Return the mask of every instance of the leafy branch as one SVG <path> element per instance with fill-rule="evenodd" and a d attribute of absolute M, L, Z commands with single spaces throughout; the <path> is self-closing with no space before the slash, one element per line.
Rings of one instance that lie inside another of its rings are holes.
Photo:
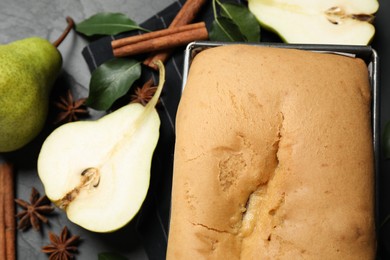
<path fill-rule="evenodd" d="M 85 105 L 97 110 L 108 110 L 116 100 L 125 95 L 133 85 L 135 81 L 139 79 L 141 75 L 141 66 L 140 62 L 134 59 L 118 58 L 114 58 L 103 63 L 92 73 L 89 88 L 89 95 Z M 87 36 L 102 35 L 112 35 L 135 30 L 150 31 L 141 27 L 125 15 L 120 13 L 112 13 L 104 12 L 102 13 L 98 13 L 77 24 L 75 28 L 77 32 Z"/>
<path fill-rule="evenodd" d="M 116 100 L 125 95 L 130 89 L 136 80 L 141 77 L 141 65 L 139 61 L 132 59 L 114 58 L 101 65 L 92 73 L 89 88 L 89 94 L 86 105 L 97 110 L 108 110 Z M 260 26 L 256 18 L 245 5 L 229 2 L 223 3 L 219 0 L 213 0 L 212 3 L 214 18 L 209 35 L 210 40 L 216 41 L 239 42 L 260 42 Z M 123 14 L 117 13 L 98 13 L 81 22 L 76 25 L 76 31 L 87 36 L 100 35 L 113 35 L 127 31 L 138 30 L 147 31 Z"/>

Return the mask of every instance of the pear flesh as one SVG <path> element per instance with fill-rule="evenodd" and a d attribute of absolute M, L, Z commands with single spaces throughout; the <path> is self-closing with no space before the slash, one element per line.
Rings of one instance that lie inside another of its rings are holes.
<path fill-rule="evenodd" d="M 33 37 L 20 40 L 4 45 L 0 45 L 0 71 L 1 75 L 0 80 L 0 152 L 8 152 L 16 150 L 24 146 L 37 136 L 44 126 L 47 116 L 49 96 L 52 87 L 60 71 L 62 64 L 62 59 L 61 55 L 55 46 L 45 39 L 37 37 Z"/>
<path fill-rule="evenodd" d="M 53 131 L 45 141 L 41 149 L 38 159 L 38 174 L 44 186 L 46 194 L 57 206 L 65 210 L 69 220 L 89 230 L 97 232 L 109 232 L 117 230 L 127 224 L 137 213 L 142 205 L 147 193 L 149 185 L 152 156 L 159 138 L 160 119 L 155 108 L 163 84 L 164 76 L 160 68 L 160 82 L 156 93 L 152 99 L 145 107 L 137 103 L 127 105 L 95 121 L 80 121 L 66 124 Z"/>
<path fill-rule="evenodd" d="M 288 43 L 330 44 L 367 45 L 372 39 L 375 33 L 375 27 L 371 24 L 379 7 L 378 0 L 326 0 L 322 1 L 304 0 L 248 0 L 248 8 L 256 17 L 261 25 L 278 33 L 283 40 Z"/>

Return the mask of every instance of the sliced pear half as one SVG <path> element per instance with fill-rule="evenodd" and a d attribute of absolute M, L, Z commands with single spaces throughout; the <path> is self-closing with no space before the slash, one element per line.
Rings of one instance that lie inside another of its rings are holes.
<path fill-rule="evenodd" d="M 41 149 L 38 159 L 38 173 L 48 198 L 58 206 L 66 211 L 69 220 L 89 230 L 97 232 L 111 232 L 124 226 L 136 215 L 142 205 L 148 191 L 152 158 L 159 136 L 160 119 L 155 108 L 164 82 L 164 71 L 162 63 L 159 63 L 160 71 L 159 85 L 153 98 L 145 107 L 140 104 L 129 104 L 107 115 L 96 121 L 80 121 L 63 125 L 51 133 L 45 141 Z"/>
<path fill-rule="evenodd" d="M 375 28 L 372 24 L 373 18 L 379 7 L 378 0 L 248 0 L 248 8 L 256 17 L 261 25 L 276 32 L 287 43 L 335 44 L 366 45 L 371 41 L 375 33 Z"/>

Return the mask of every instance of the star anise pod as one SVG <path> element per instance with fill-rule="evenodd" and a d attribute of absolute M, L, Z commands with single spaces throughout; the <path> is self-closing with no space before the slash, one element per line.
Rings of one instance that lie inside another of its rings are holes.
<path fill-rule="evenodd" d="M 87 108 L 85 104 L 86 98 L 81 98 L 75 101 L 71 91 L 72 90 L 68 89 L 66 96 L 60 96 L 59 101 L 54 103 L 56 107 L 60 109 L 60 111 L 55 121 L 55 125 L 56 124 L 63 122 L 70 122 L 79 120 L 79 116 L 84 116 L 88 114 L 89 113 Z"/>
<path fill-rule="evenodd" d="M 30 203 L 24 200 L 20 199 L 15 199 L 16 204 L 25 209 L 17 213 L 16 217 L 19 218 L 18 229 L 25 230 L 32 226 L 35 230 L 40 231 L 40 222 L 48 223 L 48 219 L 44 215 L 51 213 L 54 209 L 46 195 L 41 197 L 38 191 L 34 188 L 33 188 L 29 199 Z"/>
<path fill-rule="evenodd" d="M 77 245 L 79 242 L 80 236 L 72 235 L 74 236 L 69 236 L 68 228 L 65 226 L 62 230 L 59 236 L 58 236 L 51 232 L 49 232 L 49 237 L 51 244 L 42 247 L 42 252 L 48 254 L 49 254 L 49 260 L 63 260 L 74 259 L 75 255 L 78 251 Z"/>
<path fill-rule="evenodd" d="M 153 80 L 151 79 L 150 78 L 142 87 L 138 87 L 133 95 L 131 95 L 131 103 L 140 103 L 145 106 L 151 99 L 155 93 L 158 87 L 153 85 Z"/>

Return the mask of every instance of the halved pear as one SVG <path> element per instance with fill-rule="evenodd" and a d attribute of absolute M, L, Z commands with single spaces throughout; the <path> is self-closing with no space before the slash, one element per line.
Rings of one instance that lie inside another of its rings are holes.
<path fill-rule="evenodd" d="M 129 104 L 107 115 L 96 121 L 80 121 L 63 125 L 51 133 L 45 141 L 41 149 L 38 160 L 38 173 L 48 198 L 58 206 L 66 211 L 69 220 L 89 230 L 97 232 L 108 232 L 116 230 L 127 224 L 136 214 L 142 205 L 148 191 L 152 158 L 159 136 L 160 119 L 155 108 L 164 82 L 164 70 L 160 62 L 160 79 L 158 88 L 153 98 L 145 107 L 140 104 Z"/>
<path fill-rule="evenodd" d="M 337 44 L 366 45 L 371 41 L 375 33 L 375 28 L 372 24 L 373 18 L 379 7 L 378 0 L 274 0 L 248 0 L 248 9 L 255 15 L 258 20 L 264 27 L 275 31 L 287 43 Z"/>

